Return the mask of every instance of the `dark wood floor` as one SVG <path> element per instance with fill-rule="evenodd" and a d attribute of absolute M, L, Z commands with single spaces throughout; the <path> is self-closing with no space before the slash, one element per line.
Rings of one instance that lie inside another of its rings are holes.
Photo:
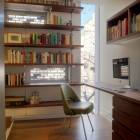
<path fill-rule="evenodd" d="M 77 118 L 72 118 L 71 128 L 68 128 L 69 118 L 66 122 L 66 123 L 63 135 L 60 135 L 62 128 L 63 119 L 52 119 L 42 120 L 22 121 L 17 121 L 15 122 L 12 130 L 8 140 L 85 140 L 85 138 L 81 120 L 80 117 L 75 117 Z M 112 132 L 111 123 L 110 123 L 102 117 L 97 115 L 90 115 L 90 116 L 94 129 L 93 133 L 90 126 L 90 125 L 87 119 L 87 116 L 84 116 L 84 119 L 86 130 L 88 140 L 111 140 L 112 138 Z"/>

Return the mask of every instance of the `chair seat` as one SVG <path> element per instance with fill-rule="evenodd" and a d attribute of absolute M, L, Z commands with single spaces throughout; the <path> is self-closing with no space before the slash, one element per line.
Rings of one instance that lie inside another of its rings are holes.
<path fill-rule="evenodd" d="M 70 103 L 69 107 L 71 110 L 75 115 L 78 114 L 86 114 L 90 113 L 93 109 L 94 105 L 93 107 L 93 103 L 89 102 L 76 102 L 71 104 Z"/>

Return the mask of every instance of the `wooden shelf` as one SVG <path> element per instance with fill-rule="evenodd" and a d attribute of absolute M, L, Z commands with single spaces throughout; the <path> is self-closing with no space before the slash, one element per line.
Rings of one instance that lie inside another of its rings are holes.
<path fill-rule="evenodd" d="M 27 108 L 40 107 L 54 106 L 62 106 L 63 105 L 62 101 L 46 101 L 42 102 L 40 104 L 32 105 L 28 104 L 21 106 L 11 106 L 5 108 L 7 109 L 20 108 Z"/>
<path fill-rule="evenodd" d="M 34 44 L 20 43 L 5 43 L 5 47 L 11 47 L 9 48 L 14 47 L 20 47 L 35 48 L 57 48 L 72 49 L 76 49 L 84 47 L 83 45 L 59 45 L 55 44 L 57 45 L 45 44 Z"/>
<path fill-rule="evenodd" d="M 33 64 L 27 63 L 21 64 L 23 63 L 19 64 L 17 64 L 11 63 L 13 64 L 9 63 L 5 63 L 5 66 L 26 66 L 30 65 L 28 66 L 32 65 L 30 66 L 35 65 L 39 65 L 52 66 L 79 66 L 84 65 L 80 63 L 66 64 Z"/>
<path fill-rule="evenodd" d="M 58 12 L 73 13 L 81 13 L 81 12 L 83 9 L 83 7 L 70 6 L 56 5 L 45 4 L 33 3 L 17 2 L 5 2 L 5 9 L 8 10 L 19 10 L 23 11 L 21 10 L 33 11 L 42 12 L 46 12 L 50 10 L 50 8 L 52 8 L 52 12 Z"/>
<path fill-rule="evenodd" d="M 140 35 L 140 30 L 138 29 L 137 28 L 135 32 L 135 29 L 137 25 L 139 28 L 139 26 L 132 22 L 133 20 L 134 15 L 140 15 L 140 0 L 138 0 L 136 1 L 119 12 L 109 19 L 107 21 L 107 44 L 116 44 L 121 45 L 119 44 L 129 43 L 129 42 L 134 40 L 139 39 Z M 136 20 L 138 25 L 139 21 Z M 134 27 L 135 25 L 135 28 L 132 27 Z"/>
<path fill-rule="evenodd" d="M 64 83 L 60 82 L 62 83 L 33 83 L 21 85 L 11 85 L 13 86 L 9 85 L 11 86 L 7 85 L 6 84 L 5 88 L 19 88 L 32 87 L 46 87 L 55 86 L 59 86 L 63 84 L 66 84 Z M 69 85 L 74 86 L 80 86 L 84 85 L 84 83 L 80 83 L 74 82 L 72 83 L 68 83 Z"/>
<path fill-rule="evenodd" d="M 140 39 L 140 30 L 139 32 L 133 33 L 130 34 L 120 38 L 109 41 L 107 41 L 107 44 L 111 44 L 110 45 L 112 44 L 119 45 L 126 43 L 128 43 L 134 40 Z"/>
<path fill-rule="evenodd" d="M 38 29 L 47 29 L 51 30 L 49 29 L 54 30 L 64 30 L 75 31 L 79 31 L 85 27 L 83 26 L 78 26 L 64 25 L 60 25 L 46 24 L 37 24 L 23 23 L 11 23 L 7 22 L 3 25 L 6 27 L 11 28 L 23 28 Z"/>
<path fill-rule="evenodd" d="M 63 102 L 61 100 L 59 101 L 44 101 L 38 104 L 32 105 L 28 103 L 26 105 L 20 106 L 11 106 L 5 108 L 7 109 L 20 108 L 29 108 L 40 107 L 44 107 L 57 106 L 63 106 Z M 71 103 L 73 101 L 69 100 L 68 99 L 68 103 Z"/>

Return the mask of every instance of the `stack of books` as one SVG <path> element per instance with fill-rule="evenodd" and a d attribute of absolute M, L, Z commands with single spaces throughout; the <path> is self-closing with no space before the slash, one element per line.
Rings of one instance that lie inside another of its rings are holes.
<path fill-rule="evenodd" d="M 5 103 L 6 107 L 9 107 L 12 106 L 10 107 L 15 106 L 20 106 L 25 105 L 25 97 L 23 96 L 16 97 L 14 96 L 10 96 L 5 98 Z"/>

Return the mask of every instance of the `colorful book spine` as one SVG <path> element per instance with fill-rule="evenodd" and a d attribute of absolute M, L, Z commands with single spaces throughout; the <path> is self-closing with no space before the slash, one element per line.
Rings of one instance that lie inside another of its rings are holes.
<path fill-rule="evenodd" d="M 10 86 L 17 85 L 23 85 L 24 84 L 25 74 L 26 73 L 21 73 L 17 74 L 14 73 L 10 74 L 6 74 L 5 77 L 5 84 L 8 85 L 12 85 Z"/>
<path fill-rule="evenodd" d="M 119 20 L 117 25 L 110 27 L 107 29 L 107 33 L 108 41 L 111 40 L 120 38 L 128 34 L 128 18 L 127 17 L 122 20 Z"/>

